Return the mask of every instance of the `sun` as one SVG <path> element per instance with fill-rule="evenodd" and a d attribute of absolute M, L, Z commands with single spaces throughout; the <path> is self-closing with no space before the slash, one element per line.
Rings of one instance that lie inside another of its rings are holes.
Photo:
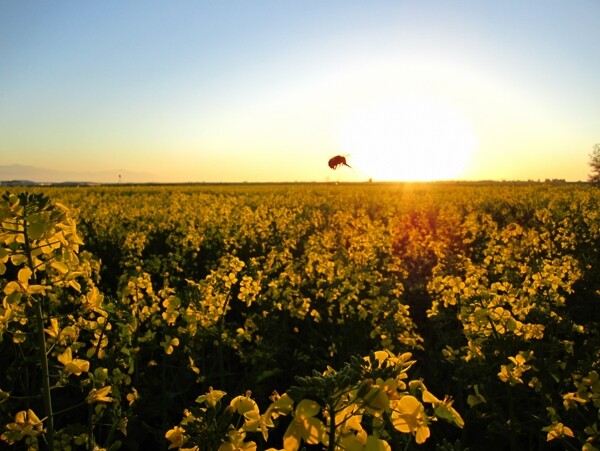
<path fill-rule="evenodd" d="M 338 133 L 340 146 L 343 153 L 348 155 L 353 167 L 369 178 L 381 181 L 428 181 L 458 179 L 463 173 L 476 146 L 476 136 L 467 120 L 456 110 L 445 103 L 432 99 L 422 97 L 387 99 L 370 104 L 349 115 L 342 123 Z"/>

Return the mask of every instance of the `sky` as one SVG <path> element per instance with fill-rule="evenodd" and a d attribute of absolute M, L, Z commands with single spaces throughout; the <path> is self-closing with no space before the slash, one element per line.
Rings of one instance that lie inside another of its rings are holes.
<path fill-rule="evenodd" d="M 586 180 L 590 170 L 588 163 L 594 144 L 600 143 L 600 26 L 600 3 L 596 0 L 415 1 L 291 0 L 156 1 L 108 0 L 100 2 L 65 0 L 59 2 L 0 0 L 0 165 L 28 165 L 103 179 L 93 181 L 116 182 L 121 172 L 133 181 L 164 182 L 241 182 L 407 180 Z M 328 168 L 327 161 L 335 155 L 344 155 L 350 167 Z"/>

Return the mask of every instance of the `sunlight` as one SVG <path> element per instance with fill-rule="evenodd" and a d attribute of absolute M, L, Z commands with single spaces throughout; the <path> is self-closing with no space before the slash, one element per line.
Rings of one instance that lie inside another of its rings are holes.
<path fill-rule="evenodd" d="M 339 130 L 339 139 L 342 153 L 347 155 L 355 168 L 369 178 L 382 181 L 427 181 L 457 179 L 461 176 L 477 143 L 475 135 L 468 122 L 456 111 L 444 103 L 422 97 L 389 99 L 369 105 L 346 118 Z"/>

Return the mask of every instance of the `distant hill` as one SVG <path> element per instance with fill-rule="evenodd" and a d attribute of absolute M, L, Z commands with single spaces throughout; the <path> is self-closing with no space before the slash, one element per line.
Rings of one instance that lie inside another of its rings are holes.
<path fill-rule="evenodd" d="M 94 171 L 80 172 L 55 170 L 31 166 L 14 164 L 16 165 L 0 165 L 0 182 L 5 181 L 29 181 L 37 183 L 74 183 L 78 182 L 97 183 L 138 183 L 159 182 L 158 178 L 155 174 L 141 173 L 134 172 L 122 169 L 117 169 L 110 171 Z"/>

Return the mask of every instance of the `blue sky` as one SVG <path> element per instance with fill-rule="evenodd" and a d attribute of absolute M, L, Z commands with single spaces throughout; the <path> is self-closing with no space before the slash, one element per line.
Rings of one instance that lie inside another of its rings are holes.
<path fill-rule="evenodd" d="M 220 1 L 0 2 L 0 165 L 21 164 L 78 172 L 125 170 L 144 173 L 146 181 L 269 181 L 483 179 L 587 179 L 588 155 L 600 139 L 600 26 L 600 4 L 596 1 L 510 1 L 499 2 L 469 1 Z M 352 169 L 329 170 L 326 161 L 335 154 L 347 155 Z"/>

